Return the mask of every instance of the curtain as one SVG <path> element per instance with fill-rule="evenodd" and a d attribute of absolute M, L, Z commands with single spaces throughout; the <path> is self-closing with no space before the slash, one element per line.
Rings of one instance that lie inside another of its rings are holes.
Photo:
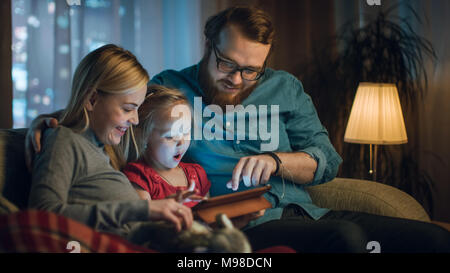
<path fill-rule="evenodd" d="M 11 128 L 13 120 L 12 117 L 12 107 L 11 103 L 12 99 L 12 84 L 11 73 L 12 59 L 11 46 L 12 42 L 11 9 L 11 1 L 2 1 L 0 4 L 0 21 L 2 21 L 0 27 L 0 39 L 2 42 L 0 45 L 0 66 L 0 94 L 2 99 L 0 102 L 0 128 Z"/>
<path fill-rule="evenodd" d="M 436 51 L 437 59 L 437 63 L 428 63 L 427 68 L 430 73 L 429 83 L 427 93 L 421 105 L 418 126 L 420 140 L 418 144 L 419 149 L 423 154 L 420 159 L 420 166 L 428 172 L 435 183 L 434 196 L 433 200 L 435 207 L 434 214 L 435 218 L 443 221 L 450 222 L 450 210 L 449 205 L 450 191 L 450 108 L 447 103 L 450 102 L 450 33 L 447 31 L 450 27 L 450 2 L 443 0 L 427 0 L 425 1 L 416 1 L 417 9 L 422 11 L 427 19 L 427 24 L 420 28 L 421 34 L 431 41 Z"/>

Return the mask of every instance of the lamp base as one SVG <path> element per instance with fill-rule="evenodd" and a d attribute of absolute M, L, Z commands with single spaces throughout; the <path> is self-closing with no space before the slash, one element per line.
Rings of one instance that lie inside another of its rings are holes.
<path fill-rule="evenodd" d="M 370 146 L 370 166 L 369 173 L 372 177 L 372 181 L 376 181 L 377 177 L 377 170 L 376 172 L 377 166 L 377 150 L 378 145 L 374 144 L 369 144 Z M 375 147 L 372 147 L 373 146 Z"/>

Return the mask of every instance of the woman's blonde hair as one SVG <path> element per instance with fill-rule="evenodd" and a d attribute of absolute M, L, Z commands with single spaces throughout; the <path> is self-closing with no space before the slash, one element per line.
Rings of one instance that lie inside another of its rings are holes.
<path fill-rule="evenodd" d="M 162 121 L 166 121 L 170 120 L 171 112 L 170 112 L 175 105 L 184 104 L 189 106 L 189 102 L 185 95 L 178 90 L 169 88 L 159 85 L 152 85 L 148 87 L 148 94 L 144 102 L 138 110 L 140 123 L 135 128 L 135 140 L 136 145 L 133 152 L 130 159 L 135 160 L 142 156 L 145 150 L 148 140 L 154 129 Z"/>
<path fill-rule="evenodd" d="M 147 72 L 131 52 L 113 44 L 107 44 L 91 52 L 82 59 L 75 72 L 73 78 L 70 100 L 59 121 L 60 124 L 72 129 L 77 132 L 81 132 L 85 130 L 89 127 L 89 118 L 85 106 L 94 91 L 100 95 L 104 94 L 117 95 L 121 95 L 133 93 L 147 84 L 149 80 L 149 76 Z M 130 134 L 130 129 L 122 139 L 122 142 L 126 145 L 121 145 L 122 151 L 118 151 L 117 157 L 123 158 L 127 157 Z"/>

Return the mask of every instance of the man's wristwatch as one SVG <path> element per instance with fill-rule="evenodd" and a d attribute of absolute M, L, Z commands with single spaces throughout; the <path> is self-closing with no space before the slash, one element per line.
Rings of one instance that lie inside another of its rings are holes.
<path fill-rule="evenodd" d="M 276 169 L 274 173 L 274 175 L 277 175 L 279 170 L 280 170 L 280 167 L 282 163 L 281 159 L 273 152 L 266 152 L 261 154 L 266 155 L 268 155 L 272 157 L 276 162 Z"/>

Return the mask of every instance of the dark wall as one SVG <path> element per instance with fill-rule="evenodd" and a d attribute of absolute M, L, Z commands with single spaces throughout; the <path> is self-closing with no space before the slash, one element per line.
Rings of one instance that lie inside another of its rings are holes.
<path fill-rule="evenodd" d="M 4 0 L 0 2 L 0 61 L 0 128 L 12 128 L 12 84 L 11 69 L 12 65 L 11 38 L 12 40 L 11 31 L 11 0 Z"/>
<path fill-rule="evenodd" d="M 300 1 L 284 0 L 249 0 L 245 1 L 233 0 L 217 0 L 214 12 L 211 8 L 207 11 L 214 13 L 220 10 L 236 5 L 241 5 L 256 6 L 265 10 L 271 17 L 275 26 L 276 34 L 276 45 L 275 50 L 269 60 L 270 67 L 287 71 L 295 75 L 297 74 L 299 65 L 306 62 L 313 51 L 335 34 L 335 10 L 334 0 L 304 0 Z M 335 50 L 333 47 L 329 50 Z"/>

